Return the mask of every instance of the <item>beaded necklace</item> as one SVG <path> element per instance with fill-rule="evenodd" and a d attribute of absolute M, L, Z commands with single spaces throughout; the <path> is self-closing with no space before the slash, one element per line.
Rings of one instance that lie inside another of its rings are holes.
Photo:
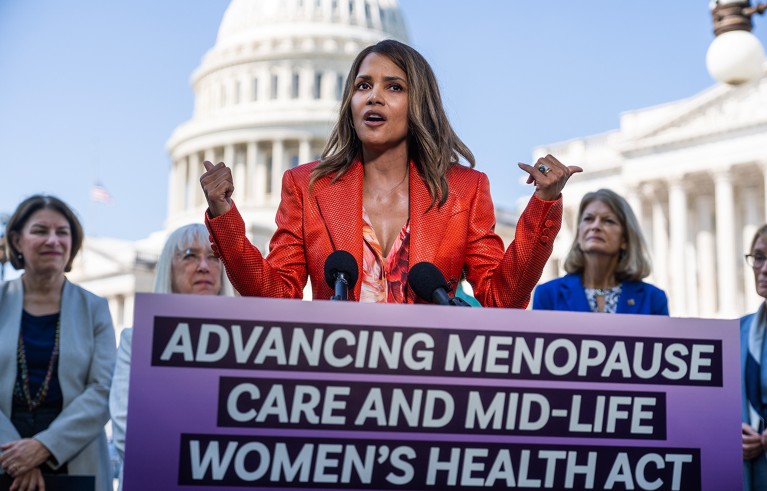
<path fill-rule="evenodd" d="M 49 362 L 45 378 L 33 400 L 31 395 L 30 384 L 25 348 L 22 334 L 19 335 L 17 354 L 21 373 L 21 381 L 17 380 L 14 391 L 19 399 L 25 400 L 30 412 L 34 411 L 45 401 L 56 362 L 59 353 L 60 331 L 60 313 L 57 321 L 54 345 Z"/>

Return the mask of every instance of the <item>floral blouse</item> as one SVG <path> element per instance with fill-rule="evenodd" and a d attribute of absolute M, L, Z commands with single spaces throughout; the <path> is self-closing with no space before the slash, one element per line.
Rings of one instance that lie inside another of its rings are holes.
<path fill-rule="evenodd" d="M 621 284 L 611 289 L 598 289 L 584 288 L 585 292 L 590 308 L 591 312 L 598 312 L 598 308 L 596 298 L 598 296 L 604 296 L 605 302 L 604 313 L 616 313 L 621 290 Z"/>
<path fill-rule="evenodd" d="M 360 301 L 365 302 L 390 303 L 405 303 L 407 299 L 407 283 L 410 233 L 409 220 L 405 223 L 387 256 L 383 256 L 382 248 L 376 236 L 367 213 L 363 206 L 363 257 L 361 277 L 362 283 Z"/>

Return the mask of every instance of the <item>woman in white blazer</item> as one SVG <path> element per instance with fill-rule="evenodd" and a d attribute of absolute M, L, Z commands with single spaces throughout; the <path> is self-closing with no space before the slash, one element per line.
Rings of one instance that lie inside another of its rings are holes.
<path fill-rule="evenodd" d="M 13 267 L 25 270 L 21 277 L 0 285 L 0 474 L 0 480 L 12 480 L 11 488 L 25 490 L 44 489 L 44 474 L 62 474 L 94 477 L 96 491 L 111 490 L 111 466 L 104 427 L 109 418 L 108 398 L 115 358 L 115 336 L 107 301 L 71 283 L 65 277 L 82 243 L 83 231 L 78 219 L 67 205 L 55 197 L 36 195 L 22 201 L 6 226 L 7 248 Z"/>

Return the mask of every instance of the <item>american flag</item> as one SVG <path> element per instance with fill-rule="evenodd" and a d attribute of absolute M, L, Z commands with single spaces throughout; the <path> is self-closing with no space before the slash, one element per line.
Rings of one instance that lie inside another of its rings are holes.
<path fill-rule="evenodd" d="M 93 186 L 91 190 L 90 195 L 92 201 L 107 204 L 111 204 L 112 198 L 110 194 L 104 186 L 100 182 L 96 182 Z"/>

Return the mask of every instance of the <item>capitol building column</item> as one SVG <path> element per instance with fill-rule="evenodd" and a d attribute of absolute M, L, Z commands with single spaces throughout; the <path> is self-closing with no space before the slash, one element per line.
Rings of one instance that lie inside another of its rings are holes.
<path fill-rule="evenodd" d="M 663 205 L 659 195 L 660 191 L 659 187 L 647 184 L 644 189 L 652 204 L 652 234 L 654 273 L 654 282 L 658 284 L 662 288 L 667 289 L 669 276 L 668 267 L 668 252 L 669 248 L 668 227 L 666 215 Z"/>
<path fill-rule="evenodd" d="M 635 215 L 638 224 L 644 233 L 644 227 L 643 206 L 641 194 L 641 190 L 635 187 L 627 188 L 626 195 L 626 199 L 628 203 Z"/>
<path fill-rule="evenodd" d="M 299 165 L 302 164 L 307 163 L 313 160 L 313 157 L 311 153 L 311 141 L 307 138 L 302 138 L 299 143 L 299 148 L 298 161 Z"/>
<path fill-rule="evenodd" d="M 257 162 L 258 154 L 257 152 L 258 148 L 256 142 L 251 141 L 246 144 L 246 156 L 245 173 L 246 177 L 245 190 L 245 197 L 247 204 L 258 206 L 263 204 L 264 193 L 257 187 L 263 184 L 263 177 L 259 181 Z"/>
<path fill-rule="evenodd" d="M 716 283 L 716 266 L 714 224 L 712 219 L 714 214 L 714 203 L 712 195 L 701 195 L 696 198 L 697 230 L 696 236 L 697 260 L 698 282 L 702 287 L 699 295 L 700 315 L 704 317 L 713 317 L 717 309 L 717 298 L 716 291 L 713 287 Z"/>
<path fill-rule="evenodd" d="M 670 289 L 669 294 L 670 310 L 681 316 L 687 312 L 686 295 L 686 273 L 685 269 L 687 238 L 687 196 L 682 175 L 672 179 L 669 183 L 669 221 L 675 225 L 670 228 L 670 254 L 671 258 L 670 269 Z"/>
<path fill-rule="evenodd" d="M 715 193 L 716 224 L 717 265 L 719 304 L 719 315 L 726 317 L 736 317 L 736 294 L 737 290 L 736 273 L 734 267 L 735 256 L 736 252 L 734 246 L 736 235 L 734 224 L 735 220 L 734 195 L 731 173 L 730 169 L 714 171 Z"/>
<path fill-rule="evenodd" d="M 744 299 L 744 304 L 740 309 L 742 312 L 746 308 L 752 305 L 758 305 L 760 302 L 760 297 L 756 292 L 752 268 L 742 259 L 743 255 L 750 252 L 751 242 L 756 232 L 761 225 L 761 222 L 758 209 L 747 204 L 760 202 L 759 189 L 755 186 L 748 186 L 738 191 L 744 204 L 743 209 L 744 222 L 742 233 L 742 250 L 735 253 L 740 252 L 738 264 L 743 271 Z"/>
<path fill-rule="evenodd" d="M 183 210 L 184 206 L 184 195 L 186 184 L 186 170 L 188 163 L 188 157 L 176 158 L 173 161 L 169 182 L 168 209 L 173 213 Z"/>
<path fill-rule="evenodd" d="M 226 165 L 230 167 L 232 174 L 232 178 L 235 192 L 239 191 L 242 193 L 241 196 L 245 197 L 245 169 L 244 162 L 241 162 L 238 158 L 235 145 L 231 144 L 226 144 L 224 147 L 223 160 Z"/>
<path fill-rule="evenodd" d="M 202 163 L 200 163 L 198 158 L 197 172 L 195 173 L 193 168 L 192 174 L 190 177 L 192 182 L 196 184 L 194 187 L 195 191 L 194 197 L 195 197 L 193 202 L 195 206 L 206 204 L 206 200 L 199 181 L 200 174 L 203 172 L 198 169 L 204 169 Z M 207 148 L 204 153 L 204 160 L 208 161 L 214 164 L 217 164 L 216 159 L 216 152 L 214 148 Z"/>
<path fill-rule="evenodd" d="M 278 205 L 280 201 L 280 194 L 281 190 L 282 176 L 287 167 L 284 164 L 284 141 L 279 139 L 275 139 L 272 144 L 271 175 L 271 203 L 274 205 Z"/>
<path fill-rule="evenodd" d="M 199 178 L 200 173 L 199 169 L 203 168 L 202 163 L 198 152 L 194 152 L 187 158 L 186 177 L 185 175 L 186 185 L 186 195 L 184 201 L 184 205 L 186 209 L 193 209 L 197 204 L 197 193 L 202 194 Z M 196 169 L 199 173 L 194 173 Z"/>

